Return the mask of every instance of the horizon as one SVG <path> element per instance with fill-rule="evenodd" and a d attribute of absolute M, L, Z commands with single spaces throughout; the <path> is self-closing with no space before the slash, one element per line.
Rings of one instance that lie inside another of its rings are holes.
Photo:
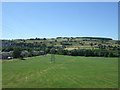
<path fill-rule="evenodd" d="M 63 38 L 103 38 L 115 40 L 115 39 L 107 37 L 98 37 L 94 36 L 92 37 L 86 36 L 88 37 L 78 36 L 80 37 L 77 36 L 73 37 L 75 36 L 72 37 L 62 36 L 59 36 L 55 37 L 47 37 L 49 38 L 43 37 L 37 37 L 25 38 L 20 38 L 16 39 L 18 38 L 14 39 L 0 39 L 3 40 L 23 40 L 36 39 L 36 38 L 39 39 L 44 39 L 42 38 L 51 39 L 57 39 L 58 37 Z"/>
<path fill-rule="evenodd" d="M 3 14 L 2 23 L 2 29 L 3 27 L 2 34 L 2 39 L 20 39 L 37 38 L 35 37 L 42 38 L 46 38 L 65 37 L 102 37 L 111 38 L 114 40 L 118 40 L 118 3 L 116 2 L 36 2 L 38 3 L 32 2 L 17 2 L 19 3 L 13 2 L 4 2 L 2 6 L 2 16 Z"/>

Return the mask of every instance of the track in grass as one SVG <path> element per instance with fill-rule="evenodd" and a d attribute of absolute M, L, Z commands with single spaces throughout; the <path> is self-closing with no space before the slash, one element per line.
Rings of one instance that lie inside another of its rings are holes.
<path fill-rule="evenodd" d="M 56 60 L 55 65 L 53 62 L 51 65 L 50 60 L 50 55 L 45 55 L 47 56 L 41 56 L 29 58 L 25 60 L 19 60 L 8 62 L 3 62 L 3 71 L 2 75 L 3 79 L 3 83 L 2 84 L 3 88 L 117 88 L 118 86 L 118 60 L 117 58 L 113 58 L 95 57 L 89 57 L 71 56 L 55 55 Z"/>

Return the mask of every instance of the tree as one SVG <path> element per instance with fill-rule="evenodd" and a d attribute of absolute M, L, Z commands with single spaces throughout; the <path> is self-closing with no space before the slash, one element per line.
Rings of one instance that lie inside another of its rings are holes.
<path fill-rule="evenodd" d="M 68 55 L 68 50 L 63 50 L 64 55 Z"/>
<path fill-rule="evenodd" d="M 103 55 L 105 54 L 101 51 L 99 51 L 98 55 L 99 53 L 99 57 L 105 56 Z"/>
<path fill-rule="evenodd" d="M 120 41 L 116 41 L 117 44 L 120 44 Z"/>
<path fill-rule="evenodd" d="M 13 56 L 12 54 L 13 58 L 20 58 L 21 53 L 21 49 L 19 48 L 14 48 L 13 52 Z"/>
<path fill-rule="evenodd" d="M 84 56 L 84 50 L 82 49 L 78 49 L 78 55 L 80 56 Z"/>
<path fill-rule="evenodd" d="M 114 56 L 112 52 L 109 52 L 108 57 L 113 57 Z"/>
<path fill-rule="evenodd" d="M 78 56 L 78 53 L 76 49 L 74 49 L 73 51 L 72 49 L 71 55 L 74 56 Z"/>
<path fill-rule="evenodd" d="M 46 40 L 46 38 L 43 38 L 43 40 Z"/>
<path fill-rule="evenodd" d="M 22 60 L 23 60 L 23 55 L 21 53 L 19 58 Z"/>
<path fill-rule="evenodd" d="M 51 54 L 55 54 L 55 49 L 53 48 L 49 50 L 51 51 L 50 52 Z"/>
<path fill-rule="evenodd" d="M 6 47 L 1 49 L 3 50 L 1 51 L 10 52 L 8 51 L 13 51 L 13 48 L 11 47 Z"/>
<path fill-rule="evenodd" d="M 32 50 L 30 51 L 29 52 L 28 57 L 31 57 L 35 55 L 32 54 Z"/>
<path fill-rule="evenodd" d="M 88 57 L 86 56 L 92 56 L 93 54 L 91 50 L 85 50 L 84 53 L 85 51 L 84 56 Z"/>
<path fill-rule="evenodd" d="M 62 55 L 63 55 L 63 49 L 59 48 L 57 51 L 57 54 Z"/>
<path fill-rule="evenodd" d="M 108 57 L 109 53 L 107 51 L 104 53 L 104 57 Z"/>
<path fill-rule="evenodd" d="M 54 41 L 57 42 L 57 40 Z"/>
<path fill-rule="evenodd" d="M 91 46 L 93 46 L 93 43 L 90 43 Z"/>
<path fill-rule="evenodd" d="M 45 51 L 47 55 L 47 53 L 50 53 L 50 49 L 48 48 L 47 47 Z"/>
<path fill-rule="evenodd" d="M 96 50 L 94 50 L 94 56 L 99 56 L 99 54 L 97 53 L 100 53 Z"/>

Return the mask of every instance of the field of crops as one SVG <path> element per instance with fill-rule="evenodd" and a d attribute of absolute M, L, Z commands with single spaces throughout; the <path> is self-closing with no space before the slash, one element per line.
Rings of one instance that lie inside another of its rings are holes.
<path fill-rule="evenodd" d="M 114 58 L 94 57 L 89 57 L 71 56 L 55 55 L 55 63 L 50 63 L 50 56 L 52 55 L 48 55 L 44 56 L 40 56 L 28 58 L 24 60 L 20 60 L 6 61 L 2 63 L 3 69 L 2 77 L 3 81 L 2 84 L 3 88 L 117 88 L 118 86 L 118 58 Z"/>

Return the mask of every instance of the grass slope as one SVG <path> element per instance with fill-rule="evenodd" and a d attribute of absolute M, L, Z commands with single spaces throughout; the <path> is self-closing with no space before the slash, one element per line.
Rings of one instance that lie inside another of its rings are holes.
<path fill-rule="evenodd" d="M 25 60 L 19 60 L 8 62 L 3 62 L 3 72 L 2 74 L 3 80 L 2 84 L 3 88 L 117 88 L 118 86 L 118 60 L 117 58 L 113 58 L 95 57 L 89 57 L 71 56 L 55 55 L 56 61 L 56 63 L 54 64 L 50 64 L 50 55 L 46 55 L 48 56 L 41 56 L 29 58 Z"/>

